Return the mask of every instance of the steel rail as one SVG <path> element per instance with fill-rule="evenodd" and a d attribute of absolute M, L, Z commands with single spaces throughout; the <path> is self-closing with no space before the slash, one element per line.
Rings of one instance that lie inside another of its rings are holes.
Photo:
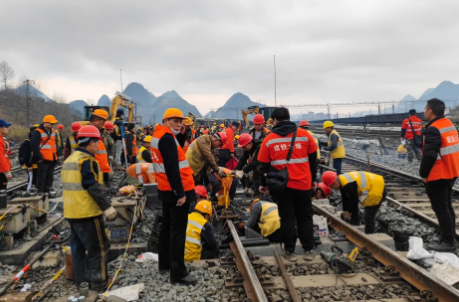
<path fill-rule="evenodd" d="M 240 240 L 236 229 L 233 224 L 231 220 L 228 220 L 227 223 L 231 232 L 233 240 L 230 244 L 231 249 L 235 256 L 236 260 L 236 264 L 239 270 L 242 274 L 244 279 L 243 283 L 247 296 L 254 302 L 268 302 L 268 300 L 259 281 L 255 271 Z"/>
<path fill-rule="evenodd" d="M 273 253 L 276 261 L 282 274 L 282 276 L 286 284 L 288 291 L 293 302 L 302 302 L 301 298 L 298 294 L 292 280 L 290 276 L 287 272 L 287 270 L 281 256 L 277 250 L 274 250 Z"/>
<path fill-rule="evenodd" d="M 347 239 L 359 247 L 365 247 L 371 253 L 373 257 L 386 266 L 394 266 L 400 274 L 402 278 L 415 287 L 420 290 L 425 290 L 430 289 L 434 295 L 439 301 L 443 302 L 459 301 L 459 292 L 451 286 L 440 280 L 432 276 L 426 271 L 407 259 L 403 257 L 383 244 L 376 241 L 354 227 L 339 218 L 320 206 L 313 204 L 314 211 L 326 217 L 332 223 L 332 227 L 344 233 Z"/>
<path fill-rule="evenodd" d="M 6 189 L 7 193 L 9 193 L 13 191 L 28 185 L 28 181 L 26 181 L 15 185 L 8 188 Z M 62 167 L 57 167 L 54 172 L 54 174 L 56 174 L 60 172 Z"/>

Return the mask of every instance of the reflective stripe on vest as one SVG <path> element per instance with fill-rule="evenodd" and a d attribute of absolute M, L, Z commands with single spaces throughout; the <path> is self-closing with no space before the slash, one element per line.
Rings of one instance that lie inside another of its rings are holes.
<path fill-rule="evenodd" d="M 39 132 L 40 132 L 41 139 L 40 144 L 40 152 L 43 158 L 43 160 L 52 161 L 57 160 L 57 147 L 56 132 L 53 132 L 55 131 L 51 129 L 51 133 L 48 140 L 48 134 L 43 130 L 39 128 L 35 130 Z"/>
<path fill-rule="evenodd" d="M 268 147 L 272 144 L 279 143 L 289 143 L 292 141 L 292 137 L 284 137 L 282 138 L 278 138 L 270 140 L 266 143 L 267 148 Z M 306 137 L 296 137 L 295 142 L 303 142 L 308 141 L 308 138 Z"/>
<path fill-rule="evenodd" d="M 367 172 L 355 171 L 346 173 L 339 176 L 340 182 L 343 187 L 349 183 L 356 182 L 358 187 L 359 200 L 362 206 L 373 206 L 378 204 L 381 200 L 384 188 L 384 179 L 379 175 Z M 343 179 L 346 181 L 343 183 Z"/>
<path fill-rule="evenodd" d="M 77 141 L 76 143 L 75 137 L 72 133 L 69 137 L 70 147 L 71 151 L 73 152 L 78 146 Z"/>
<path fill-rule="evenodd" d="M 207 221 L 200 213 L 194 212 L 188 215 L 188 221 L 186 233 L 185 247 L 184 260 L 188 262 L 195 260 L 200 260 L 201 258 L 202 247 L 201 238 L 201 233 Z"/>
<path fill-rule="evenodd" d="M 335 130 L 333 130 L 328 137 L 328 146 L 331 146 L 331 138 L 332 134 L 334 134 L 338 136 L 338 138 L 337 147 L 333 150 L 330 153 L 330 158 L 332 159 L 339 158 L 343 158 L 345 157 L 345 153 L 344 144 L 342 139 L 338 132 Z"/>
<path fill-rule="evenodd" d="M 100 140 L 98 149 L 95 154 L 95 157 L 98 162 L 101 169 L 103 173 L 107 173 L 111 172 L 111 169 L 109 165 L 108 160 L 107 152 L 105 148 L 105 146 L 102 141 L 101 142 Z"/>
<path fill-rule="evenodd" d="M 270 236 L 273 233 L 280 228 L 280 219 L 278 211 L 278 207 L 275 203 L 263 201 L 260 201 L 262 208 L 260 216 L 260 220 L 259 225 L 261 231 L 261 235 L 264 237 Z"/>
<path fill-rule="evenodd" d="M 149 149 L 148 149 L 144 146 L 142 146 L 139 151 L 139 154 L 137 155 L 137 159 L 139 163 L 144 163 L 145 161 L 142 155 L 143 151 L 146 151 L 150 153 Z"/>

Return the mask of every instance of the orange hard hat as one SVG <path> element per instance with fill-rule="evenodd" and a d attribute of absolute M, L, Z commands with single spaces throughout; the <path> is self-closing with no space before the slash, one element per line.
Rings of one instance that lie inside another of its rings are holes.
<path fill-rule="evenodd" d="M 325 185 L 329 187 L 334 183 L 337 178 L 337 173 L 332 171 L 327 171 L 323 173 L 322 177 L 322 181 Z"/>
<path fill-rule="evenodd" d="M 309 127 L 310 126 L 309 122 L 305 120 L 304 120 L 300 122 L 299 127 L 304 127 L 302 126 Z"/>
<path fill-rule="evenodd" d="M 325 198 L 329 196 L 331 192 L 331 188 L 327 186 L 323 183 L 319 183 L 318 186 L 318 190 L 319 188 L 321 189 L 323 193 Z"/>
<path fill-rule="evenodd" d="M 196 195 L 206 198 L 207 198 L 207 191 L 205 187 L 201 185 L 199 185 L 195 187 L 195 191 Z"/>
<path fill-rule="evenodd" d="M 78 131 L 82 126 L 79 122 L 75 122 L 73 123 L 72 123 L 71 127 L 71 131 L 74 132 L 78 132 Z"/>
<path fill-rule="evenodd" d="M 263 124 L 265 121 L 264 116 L 261 114 L 256 114 L 253 120 L 253 123 L 256 124 Z"/>
<path fill-rule="evenodd" d="M 54 124 L 58 122 L 58 120 L 56 120 L 56 118 L 52 115 L 48 115 L 44 117 L 43 122 L 50 123 Z"/>
<path fill-rule="evenodd" d="M 251 142 L 252 142 L 253 138 L 250 134 L 246 133 L 244 133 L 239 137 L 238 146 L 239 148 L 243 147 Z"/>
<path fill-rule="evenodd" d="M 59 124 L 58 127 L 58 129 L 64 129 L 64 126 L 61 124 Z"/>
<path fill-rule="evenodd" d="M 166 110 L 164 114 L 163 119 L 178 118 L 184 119 L 183 113 L 178 109 L 176 108 L 170 108 Z"/>
<path fill-rule="evenodd" d="M 209 214 L 211 217 L 212 215 L 212 206 L 211 202 L 206 200 L 203 200 L 196 204 L 195 209 L 195 210 L 200 212 L 202 213 Z"/>
<path fill-rule="evenodd" d="M 102 109 L 96 109 L 92 114 L 102 118 L 106 120 L 108 119 L 108 115 L 107 111 L 106 111 Z"/>
<path fill-rule="evenodd" d="M 215 136 L 221 140 L 222 141 L 222 145 L 226 144 L 227 140 L 227 136 L 226 132 L 219 132 L 215 133 Z"/>
<path fill-rule="evenodd" d="M 101 139 L 100 132 L 95 126 L 90 125 L 86 125 L 86 126 L 81 127 L 79 131 L 78 130 L 77 138 L 79 139 L 85 137 L 90 137 L 97 138 Z"/>
<path fill-rule="evenodd" d="M 113 130 L 114 128 L 114 126 L 112 122 L 107 122 L 104 124 L 104 128 L 107 130 Z"/>
<path fill-rule="evenodd" d="M 183 121 L 183 124 L 189 126 L 193 124 L 193 120 L 192 122 L 191 118 L 187 117 L 185 117 Z"/>

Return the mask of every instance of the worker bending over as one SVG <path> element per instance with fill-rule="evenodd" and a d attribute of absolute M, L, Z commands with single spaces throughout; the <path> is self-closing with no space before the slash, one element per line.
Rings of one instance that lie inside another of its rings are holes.
<path fill-rule="evenodd" d="M 345 156 L 345 150 L 343 141 L 341 137 L 338 132 L 334 128 L 334 124 L 330 121 L 325 121 L 323 126 L 328 136 L 328 143 L 322 143 L 321 142 L 322 146 L 327 146 L 323 149 L 330 152 L 330 157 L 333 161 L 333 168 L 337 171 L 338 175 L 342 174 L 342 161 Z"/>
<path fill-rule="evenodd" d="M 79 122 L 76 122 L 72 123 L 71 128 L 72 134 L 69 135 L 66 140 L 64 150 L 64 162 L 78 146 L 78 140 L 76 139 L 78 131 L 82 126 Z"/>
<path fill-rule="evenodd" d="M 350 214 L 350 223 L 354 225 L 360 225 L 359 204 L 361 204 L 365 211 L 364 215 L 365 227 L 365 233 L 370 234 L 374 233 L 375 225 L 375 218 L 378 211 L 387 194 L 383 177 L 379 175 L 367 172 L 356 171 L 339 175 L 335 172 L 327 171 L 322 175 L 322 182 L 333 189 L 341 191 L 344 212 L 342 216 L 347 220 Z"/>
<path fill-rule="evenodd" d="M 106 186 L 109 187 L 110 185 L 110 180 L 109 175 L 112 171 L 110 167 L 109 162 L 107 151 L 105 146 L 103 142 L 98 145 L 98 149 L 99 148 L 95 154 L 95 157 L 99 164 L 101 170 L 103 174 L 103 179 Z M 102 137 L 104 131 L 104 127 L 105 123 L 108 118 L 108 114 L 107 111 L 100 109 L 96 109 L 91 115 L 89 120 L 89 124 L 97 128 L 100 132 Z"/>
<path fill-rule="evenodd" d="M 218 161 L 218 165 L 222 167 L 225 166 L 228 161 L 235 156 L 234 153 L 234 140 L 235 132 L 239 125 L 237 122 L 233 122 L 230 127 L 226 128 L 225 131 L 227 138 L 226 142 L 221 148 L 218 155 L 219 159 Z"/>
<path fill-rule="evenodd" d="M 250 129 L 249 133 L 254 139 L 259 140 L 263 140 L 271 131 L 265 127 L 264 128 L 265 121 L 264 116 L 261 114 L 256 114 L 253 119 L 254 127 Z"/>
<path fill-rule="evenodd" d="M 409 117 L 405 119 L 402 123 L 401 128 L 401 139 L 402 143 L 405 142 L 408 156 L 408 162 L 412 164 L 414 154 L 419 162 L 421 157 L 420 153 L 421 143 L 421 139 L 422 121 L 416 115 L 416 109 L 409 109 Z"/>
<path fill-rule="evenodd" d="M 280 228 L 281 226 L 279 213 L 277 204 L 273 202 L 269 195 L 262 195 L 261 198 L 254 200 L 250 207 L 250 217 L 245 226 L 250 228 L 260 233 L 262 237 L 268 238 L 272 242 L 281 242 L 281 233 Z"/>
<path fill-rule="evenodd" d="M 77 288 L 84 282 L 88 282 L 92 291 L 106 290 L 107 284 L 107 260 L 106 256 L 110 247 L 109 241 L 106 235 L 103 216 L 108 221 L 114 220 L 118 214 L 112 206 L 109 199 L 104 192 L 103 181 L 103 174 L 95 155 L 102 143 L 99 129 L 91 125 L 81 127 L 78 134 L 79 147 L 67 158 L 62 167 L 62 172 L 64 215 L 70 225 L 71 233 L 70 237 L 74 274 Z M 87 266 L 89 271 L 85 270 Z"/>
<path fill-rule="evenodd" d="M 188 221 L 185 246 L 185 261 L 190 262 L 195 260 L 214 259 L 218 258 L 218 244 L 209 221 L 212 216 L 212 205 L 210 201 L 202 200 L 195 205 L 194 212 L 188 215 Z"/>
<path fill-rule="evenodd" d="M 43 122 L 32 134 L 31 144 L 33 157 L 32 162 L 38 165 L 37 178 L 37 185 L 36 185 L 38 192 L 45 193 L 49 193 L 53 185 L 55 165 L 58 160 L 57 149 L 57 133 L 53 130 L 54 126 L 58 121 L 55 117 L 51 115 L 44 116 Z"/>
<path fill-rule="evenodd" d="M 128 167 L 126 170 L 127 175 L 136 179 L 142 184 L 145 184 L 156 183 L 154 175 L 153 163 L 137 163 Z"/>
<path fill-rule="evenodd" d="M 323 183 L 319 183 L 317 186 L 315 194 L 315 198 L 316 200 L 323 199 L 327 198 L 331 193 L 331 188 L 327 186 Z"/>
<path fill-rule="evenodd" d="M 321 146 L 320 141 L 317 135 L 315 134 L 310 130 L 309 131 L 310 126 L 309 122 L 305 120 L 304 120 L 300 122 L 299 127 L 300 128 L 305 129 L 310 134 L 317 146 L 317 158 L 319 162 L 321 159 L 320 150 Z"/>
<path fill-rule="evenodd" d="M 262 142 L 261 140 L 254 140 L 252 136 L 247 133 L 243 133 L 240 137 L 238 147 L 243 148 L 244 152 L 235 169 L 236 172 L 241 171 L 246 174 L 253 172 L 253 186 L 246 186 L 246 194 L 253 196 L 257 192 L 258 194 L 259 190 L 258 189 L 260 185 L 260 174 L 258 168 L 260 164 L 258 160 L 258 155 Z"/>
<path fill-rule="evenodd" d="M 151 144 L 152 136 L 149 135 L 145 137 L 143 141 L 143 146 L 141 147 L 137 156 L 137 161 L 138 163 L 142 163 L 146 162 L 148 163 L 152 163 L 150 145 L 151 147 Z"/>

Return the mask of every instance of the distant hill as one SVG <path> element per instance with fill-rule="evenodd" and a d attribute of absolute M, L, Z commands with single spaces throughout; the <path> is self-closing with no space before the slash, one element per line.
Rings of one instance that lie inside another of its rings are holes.
<path fill-rule="evenodd" d="M 165 110 L 169 108 L 176 108 L 180 109 L 185 116 L 190 112 L 196 116 L 201 118 L 201 114 L 197 108 L 193 105 L 189 103 L 185 100 L 174 90 L 166 92 L 156 99 L 153 106 L 150 111 L 151 116 L 153 121 L 153 115 L 156 122 L 158 123 L 164 114 Z"/>
<path fill-rule="evenodd" d="M 29 85 L 29 91 L 30 95 L 36 97 L 41 98 L 46 102 L 52 101 L 51 100 L 51 98 L 50 98 L 43 93 L 32 85 Z M 27 93 L 27 84 L 26 86 L 25 84 L 20 86 L 15 89 L 14 90 L 15 93 L 21 95 L 26 95 Z"/>
<path fill-rule="evenodd" d="M 97 103 L 97 106 L 108 106 L 110 109 L 111 105 L 111 101 L 110 99 L 107 95 L 103 94 L 105 95 L 102 95 L 99 99 Z"/>
<path fill-rule="evenodd" d="M 240 92 L 238 92 L 233 95 L 226 101 L 224 105 L 214 112 L 210 112 L 205 115 L 205 117 L 214 118 L 242 119 L 241 111 L 247 107 L 254 106 L 265 107 L 265 105 L 260 103 L 254 102 L 246 95 Z M 250 119 L 254 117 L 250 116 Z"/>
<path fill-rule="evenodd" d="M 84 114 L 84 106 L 88 106 L 88 105 L 85 101 L 81 100 L 76 100 L 69 103 L 69 106 L 72 113 L 82 118 L 83 118 Z"/>

